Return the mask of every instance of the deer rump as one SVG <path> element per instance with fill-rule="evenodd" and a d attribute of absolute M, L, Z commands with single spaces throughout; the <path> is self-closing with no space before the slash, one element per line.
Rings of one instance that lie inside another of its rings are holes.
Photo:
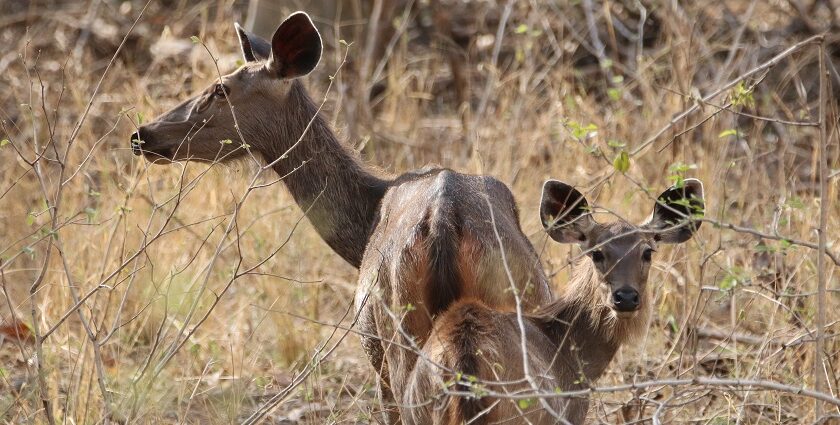
<path fill-rule="evenodd" d="M 361 265 L 359 288 L 356 300 L 363 345 L 373 365 L 383 379 L 386 390 L 393 392 L 393 400 L 402 405 L 417 358 L 440 318 L 462 300 L 476 300 L 494 310 L 514 311 L 515 303 L 509 271 L 526 311 L 532 311 L 551 300 L 551 295 L 537 255 L 521 230 L 513 195 L 505 185 L 491 177 L 467 175 L 444 169 L 432 169 L 401 177 L 386 193 Z M 414 409 L 404 406 L 400 409 L 404 421 L 411 422 L 406 416 Z M 502 248 L 507 261 L 503 261 Z"/>

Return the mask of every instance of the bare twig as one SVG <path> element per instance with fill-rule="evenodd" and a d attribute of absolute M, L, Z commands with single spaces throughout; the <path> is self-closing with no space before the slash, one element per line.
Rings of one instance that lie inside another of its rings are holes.
<path fill-rule="evenodd" d="M 826 312 L 826 285 L 825 258 L 827 238 L 827 204 L 830 202 L 827 195 L 827 134 L 826 130 L 827 120 L 827 78 L 825 40 L 821 39 L 819 46 L 819 114 L 820 127 L 819 148 L 819 185 L 820 207 L 818 237 L 819 237 L 818 246 L 817 271 L 818 275 L 816 300 L 817 304 L 816 333 L 814 365 L 815 391 L 823 391 L 826 379 L 823 361 Z M 815 400 L 815 418 L 823 417 L 823 407 L 819 400 Z"/>
<path fill-rule="evenodd" d="M 822 35 L 816 35 L 793 45 L 769 60 L 740 75 L 726 84 L 700 99 L 701 102 L 696 102 L 689 108 L 685 110 L 673 118 L 668 123 L 629 153 L 634 156 L 639 154 L 675 125 L 699 109 L 701 103 L 709 102 L 721 94 L 730 89 L 742 81 L 775 66 L 781 61 L 792 54 L 797 52 L 804 47 L 821 41 L 825 37 Z"/>

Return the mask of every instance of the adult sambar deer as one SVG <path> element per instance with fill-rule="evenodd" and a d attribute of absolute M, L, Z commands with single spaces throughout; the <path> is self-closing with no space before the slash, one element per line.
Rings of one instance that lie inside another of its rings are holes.
<path fill-rule="evenodd" d="M 393 350 L 390 337 L 398 332 L 400 341 L 422 346 L 432 328 L 432 320 L 461 296 L 480 300 L 486 305 L 501 311 L 514 311 L 518 298 L 524 311 L 532 312 L 553 299 L 538 257 L 527 237 L 521 231 L 515 201 L 508 187 L 491 177 L 467 175 L 444 169 L 429 168 L 396 176 L 379 173 L 361 163 L 356 152 L 340 143 L 299 80 L 316 66 L 321 56 L 321 37 L 307 15 L 299 11 L 282 22 L 269 42 L 236 27 L 246 64 L 143 127 L 132 138 L 132 151 L 152 161 L 224 161 L 241 157 L 250 150 L 272 166 L 326 243 L 353 266 L 361 267 L 357 306 L 364 347 L 374 367 L 381 373 L 382 383 L 388 383 L 385 351 L 402 366 L 414 364 L 411 350 Z M 382 387 L 384 399 L 390 399 L 388 385 Z M 398 378 L 392 387 L 403 387 L 406 383 Z M 376 335 L 390 335 L 382 342 Z"/>
<path fill-rule="evenodd" d="M 573 263 L 570 281 L 563 294 L 536 314 L 519 315 L 492 307 L 475 298 L 463 297 L 438 317 L 413 369 L 392 370 L 392 375 L 401 374 L 406 385 L 401 404 L 403 422 L 407 424 L 574 423 L 583 423 L 588 409 L 588 399 L 551 397 L 557 391 L 587 388 L 603 373 L 619 347 L 641 333 L 647 325 L 653 297 L 647 281 L 653 255 L 659 243 L 681 243 L 691 238 L 701 222 L 692 219 L 702 214 L 704 206 L 702 185 L 699 180 L 688 179 L 679 187 L 671 187 L 657 198 L 651 218 L 644 224 L 637 226 L 621 221 L 602 225 L 591 218 L 589 205 L 581 192 L 566 184 L 552 179 L 544 184 L 540 213 L 543 224 L 551 238 L 559 242 L 580 244 L 584 254 Z"/>

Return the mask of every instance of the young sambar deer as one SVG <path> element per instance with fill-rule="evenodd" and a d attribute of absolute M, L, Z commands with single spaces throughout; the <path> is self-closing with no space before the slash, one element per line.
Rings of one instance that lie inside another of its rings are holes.
<path fill-rule="evenodd" d="M 631 340 L 646 328 L 652 301 L 652 292 L 647 283 L 653 255 L 660 243 L 673 244 L 688 241 L 700 225 L 694 218 L 702 215 L 704 206 L 702 185 L 699 180 L 686 179 L 680 187 L 670 187 L 657 198 L 650 220 L 638 226 L 621 221 L 606 224 L 596 223 L 584 195 L 571 186 L 553 179 L 544 184 L 540 212 L 542 222 L 550 237 L 559 242 L 579 244 L 584 252 L 573 264 L 568 285 L 560 296 L 537 313 L 520 315 L 488 306 L 479 299 L 464 296 L 435 319 L 432 334 L 427 338 L 414 368 L 393 370 L 391 375 L 402 374 L 406 389 L 401 400 L 403 422 L 407 424 L 574 423 L 584 423 L 588 408 L 588 398 L 551 397 L 555 392 L 587 388 L 603 373 L 619 347 Z"/>
<path fill-rule="evenodd" d="M 390 388 L 404 388 L 406 383 L 399 374 L 390 386 L 386 356 L 403 367 L 412 367 L 414 356 L 410 350 L 395 350 L 390 337 L 398 338 L 397 343 L 421 346 L 431 331 L 434 317 L 446 310 L 452 302 L 465 296 L 501 311 L 514 311 L 519 298 L 523 311 L 532 312 L 553 299 L 537 254 L 520 227 L 516 204 L 508 187 L 492 177 L 469 175 L 446 169 L 430 168 L 393 176 L 363 165 L 355 151 L 339 142 L 300 81 L 320 60 L 322 45 L 318 31 L 304 12 L 294 13 L 279 25 L 270 42 L 236 27 L 245 64 L 195 96 L 139 128 L 131 139 L 133 152 L 155 162 L 188 161 L 224 162 L 252 153 L 271 164 L 318 233 L 334 251 L 361 271 L 356 301 L 364 349 L 376 370 L 380 373 L 383 399 L 391 400 Z M 385 342 L 376 336 L 388 335 Z"/>

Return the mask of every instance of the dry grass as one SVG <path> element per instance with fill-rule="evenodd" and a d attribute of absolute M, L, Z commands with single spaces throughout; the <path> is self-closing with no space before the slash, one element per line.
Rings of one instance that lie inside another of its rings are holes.
<path fill-rule="evenodd" d="M 0 418 L 4 423 L 47 422 L 42 398 L 48 399 L 57 423 L 100 423 L 104 417 L 135 422 L 237 423 L 289 385 L 308 364 L 313 368 L 271 415 L 276 423 L 368 423 L 376 414 L 373 372 L 352 333 L 325 357 L 319 347 L 333 345 L 346 332 L 333 326 L 351 324 L 356 271 L 328 250 L 280 184 L 252 192 L 238 214 L 234 233 L 222 236 L 254 170 L 245 164 L 154 166 L 130 154 L 127 141 L 137 121 L 163 111 L 213 81 L 216 69 L 206 51 L 188 40 L 197 34 L 226 70 L 233 69 L 239 56 L 231 21 L 243 19 L 244 3 L 174 1 L 150 4 L 106 73 L 113 55 L 144 2 L 93 2 L 36 1 L 1 5 L 0 38 L 7 47 L 0 57 L 0 117 L 4 134 L 0 150 L 0 265 L 4 290 L 0 310 Z M 783 121 L 819 122 L 817 45 L 811 45 L 699 107 L 698 112 L 675 123 L 645 149 L 630 157 L 627 173 L 616 172 L 612 162 L 622 151 L 631 152 L 703 96 L 811 34 L 828 23 L 831 13 L 823 6 L 801 16 L 789 1 L 732 1 L 680 6 L 647 2 L 641 52 L 620 33 L 637 31 L 636 2 L 562 2 L 557 6 L 525 1 L 513 2 L 503 40 L 493 38 L 505 5 L 482 2 L 453 6 L 457 18 L 476 16 L 469 55 L 471 108 L 456 107 L 446 43 L 426 40 L 414 24 L 398 36 L 383 76 L 388 88 L 374 104 L 374 119 L 355 128 L 369 162 L 399 173 L 434 162 L 460 171 L 492 174 L 513 187 L 527 231 L 558 288 L 563 285 L 573 250 L 547 242 L 536 216 L 541 181 L 551 176 L 577 185 L 599 206 L 631 220 L 641 220 L 652 208 L 651 196 L 683 174 L 705 181 L 709 222 L 685 247 L 660 249 L 650 283 L 655 288 L 657 307 L 649 330 L 638 344 L 622 349 L 598 385 L 701 376 L 767 380 L 813 388 L 817 302 L 818 250 L 787 241 L 816 242 L 821 208 L 827 216 L 827 248 L 836 254 L 840 225 L 837 90 L 828 90 L 827 151 L 821 158 L 818 127 L 789 125 Z M 703 385 L 675 387 L 665 385 L 594 395 L 591 422 L 649 423 L 656 413 L 663 423 L 807 423 L 816 421 L 813 400 L 782 392 Z M 837 395 L 840 382 L 837 266 L 826 257 L 825 392 Z M 354 79 L 342 70 L 325 112 L 340 130 L 345 128 L 347 107 L 364 103 L 349 97 Z M 344 51 L 333 35 L 324 62 L 307 81 L 312 94 L 321 96 Z M 282 247 L 258 272 L 231 280 L 235 264 L 252 265 Z M 828 37 L 829 81 L 836 88 L 837 38 Z M 819 159 L 828 162 L 827 196 L 819 199 Z M 585 21 L 588 10 L 598 31 L 596 42 Z M 360 56 L 362 40 L 350 46 L 350 58 Z M 55 329 L 41 345 L 32 336 Z M 78 309 L 73 299 L 91 293 Z M 840 416 L 836 405 L 824 413 Z M 782 238 L 758 238 L 754 232 Z"/>

